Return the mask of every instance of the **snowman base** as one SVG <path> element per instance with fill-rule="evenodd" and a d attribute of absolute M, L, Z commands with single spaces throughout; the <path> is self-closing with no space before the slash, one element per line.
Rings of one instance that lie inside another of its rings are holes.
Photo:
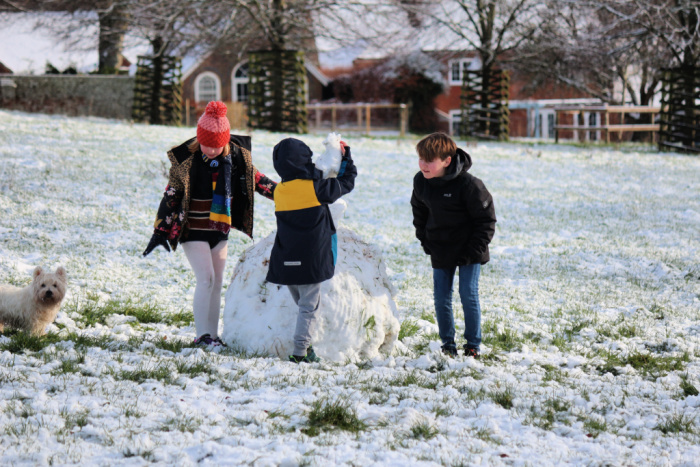
<path fill-rule="evenodd" d="M 400 326 L 393 296 L 395 292 L 386 273 L 385 266 L 378 250 L 362 240 L 356 233 L 341 227 L 338 232 L 338 256 L 334 277 L 321 284 L 321 301 L 311 333 L 315 352 L 323 359 L 339 362 L 373 358 L 381 354 L 390 354 L 397 339 Z M 222 339 L 228 344 L 254 354 L 287 358 L 293 351 L 293 340 L 298 310 L 286 286 L 269 283 L 265 279 L 275 236 L 274 232 L 241 254 L 226 294 Z"/>

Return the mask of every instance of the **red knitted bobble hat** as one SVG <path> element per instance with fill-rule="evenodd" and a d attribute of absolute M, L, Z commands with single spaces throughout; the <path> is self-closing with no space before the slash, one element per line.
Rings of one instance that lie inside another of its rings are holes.
<path fill-rule="evenodd" d="M 212 101 L 207 104 L 204 114 L 200 117 L 197 127 L 197 139 L 200 145 L 215 148 L 224 147 L 230 140 L 230 124 L 227 118 L 227 107 L 222 101 Z"/>

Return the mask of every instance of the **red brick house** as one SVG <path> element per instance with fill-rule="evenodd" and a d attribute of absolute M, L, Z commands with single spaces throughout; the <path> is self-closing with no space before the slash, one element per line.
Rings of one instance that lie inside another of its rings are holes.
<path fill-rule="evenodd" d="M 511 75 L 509 98 L 510 120 L 509 137 L 520 137 L 554 138 L 554 107 L 564 105 L 601 103 L 598 99 L 592 98 L 572 88 L 551 83 L 533 88 L 527 78 Z M 472 71 L 481 69 L 481 61 L 476 51 L 428 51 L 424 53 L 442 64 L 444 91 L 433 99 L 433 107 L 438 116 L 437 129 L 457 136 L 461 116 L 460 103 L 461 89 L 464 71 Z M 345 75 L 361 71 L 386 59 L 358 59 L 353 62 L 353 67 L 341 70 Z M 586 114 L 584 118 L 585 124 L 595 126 L 601 122 L 595 122 L 596 114 Z M 327 75 L 335 77 L 339 74 L 336 70 L 323 70 Z M 559 135 L 564 138 L 573 137 L 573 133 Z M 384 96 L 377 96 L 377 100 L 381 100 Z"/>
<path fill-rule="evenodd" d="M 183 85 L 183 99 L 186 99 L 190 107 L 189 123 L 194 124 L 208 102 L 214 100 L 219 100 L 229 103 L 229 118 L 234 126 L 241 127 L 245 125 L 245 104 L 248 99 L 248 60 L 244 58 L 240 59 L 236 54 L 226 54 L 219 51 L 214 51 L 184 70 L 182 81 Z M 330 84 L 330 80 L 313 62 L 313 57 L 306 59 L 305 63 L 307 80 L 307 95 L 309 101 L 317 101 L 322 99 L 324 95 L 324 89 Z"/>

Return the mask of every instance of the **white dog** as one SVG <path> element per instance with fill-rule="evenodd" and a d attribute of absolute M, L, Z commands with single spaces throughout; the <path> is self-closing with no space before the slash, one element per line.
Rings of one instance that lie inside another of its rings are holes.
<path fill-rule="evenodd" d="M 33 280 L 28 286 L 21 288 L 10 285 L 0 285 L 0 331 L 4 330 L 5 325 L 38 335 L 44 335 L 46 326 L 54 321 L 66 292 L 67 282 L 67 277 L 65 269 L 59 266 L 54 273 L 46 273 L 38 266 L 32 273 Z"/>

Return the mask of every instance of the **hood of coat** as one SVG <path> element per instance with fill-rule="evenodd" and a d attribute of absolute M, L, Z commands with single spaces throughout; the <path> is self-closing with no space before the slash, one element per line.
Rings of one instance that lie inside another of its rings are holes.
<path fill-rule="evenodd" d="M 450 165 L 446 167 L 445 174 L 441 177 L 426 180 L 430 183 L 439 184 L 451 181 L 459 176 L 462 172 L 466 172 L 472 167 L 472 160 L 469 154 L 458 147 L 455 154 L 452 158 Z"/>
<path fill-rule="evenodd" d="M 288 138 L 279 142 L 273 149 L 273 164 L 276 171 L 280 177 L 282 182 L 298 179 L 321 179 L 322 173 L 315 166 L 312 160 L 312 151 L 306 144 L 299 140 L 294 138 Z"/>

